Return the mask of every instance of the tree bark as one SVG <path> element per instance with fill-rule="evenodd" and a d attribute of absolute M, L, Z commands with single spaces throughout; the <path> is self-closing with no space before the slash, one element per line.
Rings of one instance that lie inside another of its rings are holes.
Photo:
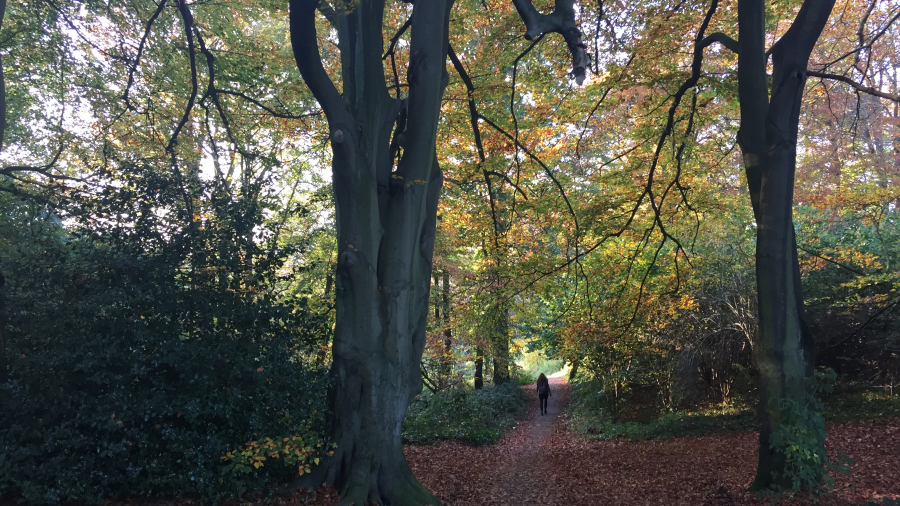
<path fill-rule="evenodd" d="M 758 228 L 756 262 L 759 322 L 759 331 L 753 348 L 759 376 L 761 430 L 758 468 L 752 489 L 786 486 L 784 454 L 770 447 L 771 434 L 782 424 L 781 404 L 785 400 L 803 403 L 814 366 L 811 339 L 805 320 L 803 298 L 792 217 L 793 195 L 800 110 L 809 56 L 829 17 L 835 0 L 806 0 L 788 31 L 772 48 L 773 68 L 771 100 L 767 86 L 765 39 L 765 0 L 740 0 L 738 7 L 740 38 L 740 52 L 738 69 L 741 121 L 739 137 L 751 199 Z"/>
<path fill-rule="evenodd" d="M 317 42 L 314 12 L 319 0 L 290 0 L 291 41 L 299 71 L 327 117 L 332 147 L 333 189 L 336 205 L 338 260 L 335 277 L 336 323 L 333 344 L 332 386 L 329 395 L 332 411 L 330 437 L 338 445 L 334 454 L 314 470 L 304 484 L 328 483 L 339 487 L 343 505 L 375 503 L 396 505 L 439 504 L 439 500 L 425 490 L 410 471 L 402 451 L 401 429 L 408 404 L 423 388 L 419 365 L 425 345 L 437 205 L 442 179 L 434 148 L 441 100 L 448 78 L 445 71 L 452 0 L 415 3 L 411 19 L 410 62 L 408 72 L 409 96 L 402 101 L 389 96 L 382 60 L 384 1 L 362 0 L 346 12 L 328 14 L 338 34 L 341 57 L 343 93 L 339 93 L 323 68 Z M 403 152 L 395 171 L 390 147 L 392 131 Z"/>
<path fill-rule="evenodd" d="M 509 310 L 502 305 L 498 303 L 496 319 L 492 334 L 493 381 L 494 385 L 499 385 L 508 381 L 510 377 L 509 334 Z"/>

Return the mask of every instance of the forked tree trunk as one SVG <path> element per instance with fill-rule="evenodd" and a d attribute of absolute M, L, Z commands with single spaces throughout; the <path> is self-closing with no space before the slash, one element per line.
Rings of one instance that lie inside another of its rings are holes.
<path fill-rule="evenodd" d="M 805 322 L 803 298 L 792 217 L 793 195 L 799 118 L 809 56 L 829 17 L 835 0 L 806 0 L 789 30 L 771 50 L 774 68 L 770 100 L 766 72 L 767 57 L 765 47 L 765 0 L 739 0 L 740 49 L 738 74 L 741 111 L 740 143 L 758 230 L 757 235 L 756 270 L 759 307 L 759 332 L 753 349 L 759 370 L 760 414 L 761 429 L 758 467 L 753 489 L 790 486 L 786 481 L 784 453 L 771 448 L 770 436 L 782 423 L 781 403 L 785 401 L 805 402 L 809 379 L 814 366 L 811 338 Z"/>
<path fill-rule="evenodd" d="M 416 3 L 412 13 L 408 97 L 402 101 L 389 95 L 382 62 L 384 1 L 370 0 L 348 3 L 348 12 L 324 12 L 338 34 L 341 56 L 343 93 L 339 93 L 322 66 L 316 38 L 315 13 L 319 0 L 290 0 L 291 42 L 300 73 L 319 103 L 328 119 L 333 157 L 333 189 L 336 205 L 338 256 L 335 281 L 336 323 L 333 343 L 331 439 L 338 444 L 334 454 L 314 470 L 306 484 L 330 483 L 339 487 L 343 505 L 374 503 L 397 505 L 440 504 L 413 476 L 402 453 L 401 430 L 409 401 L 423 389 L 419 365 L 425 345 L 437 205 L 442 179 L 434 150 L 441 98 L 448 79 L 445 68 L 451 0 L 438 0 Z M 395 146 L 403 148 L 399 163 L 394 171 Z"/>

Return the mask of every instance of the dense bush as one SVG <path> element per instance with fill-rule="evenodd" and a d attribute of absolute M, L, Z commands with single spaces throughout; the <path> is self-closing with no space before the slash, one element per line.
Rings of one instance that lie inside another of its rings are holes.
<path fill-rule="evenodd" d="M 498 441 L 505 431 L 515 426 L 517 419 L 521 418 L 524 414 L 529 398 L 516 382 L 509 382 L 496 386 L 475 390 L 462 385 L 433 394 L 425 392 L 413 400 L 408 409 L 403 428 L 403 437 L 405 442 L 419 444 L 429 444 L 442 440 L 454 439 L 479 444 L 489 444 Z"/>
<path fill-rule="evenodd" d="M 278 465 L 271 459 L 251 472 L 237 474 L 222 456 L 252 440 L 298 436 L 311 450 L 309 460 L 326 448 L 318 446 L 325 412 L 325 375 L 306 364 L 304 340 L 321 328 L 320 318 L 307 310 L 304 299 L 276 300 L 269 269 L 244 268 L 253 257 L 215 234 L 215 228 L 171 229 L 169 236 L 131 235 L 126 227 L 92 230 L 82 227 L 63 228 L 51 213 L 10 204 L 3 219 L 0 252 L 6 285 L 9 380 L 0 387 L 0 494 L 30 503 L 98 502 L 108 497 L 134 495 L 190 496 L 207 501 L 270 489 L 273 482 L 298 475 L 297 465 Z M 243 259 L 241 264 L 197 259 L 217 247 L 218 259 Z"/>

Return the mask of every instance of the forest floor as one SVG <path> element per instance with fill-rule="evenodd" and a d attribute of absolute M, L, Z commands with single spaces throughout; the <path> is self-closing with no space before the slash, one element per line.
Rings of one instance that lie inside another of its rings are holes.
<path fill-rule="evenodd" d="M 768 505 L 771 501 L 746 491 L 754 476 L 757 454 L 758 434 L 753 432 L 731 433 L 656 441 L 589 441 L 568 430 L 564 416 L 571 391 L 563 378 L 551 378 L 552 393 L 548 415 L 541 417 L 533 388 L 526 387 L 534 405 L 529 416 L 494 445 L 476 446 L 455 442 L 445 442 L 432 446 L 406 446 L 406 455 L 412 469 L 421 482 L 447 506 L 516 506 L 673 505 L 708 506 Z M 828 425 L 827 449 L 833 457 L 843 450 L 854 462 L 850 476 L 837 475 L 835 490 L 818 500 L 820 505 L 831 506 L 864 503 L 868 500 L 900 496 L 900 417 L 871 421 Z M 315 490 L 309 506 L 329 506 L 337 500 L 337 491 L 323 487 Z M 811 504 L 804 494 L 790 502 L 783 500 L 782 504 Z M 299 494 L 291 499 L 303 500 L 308 494 Z"/>

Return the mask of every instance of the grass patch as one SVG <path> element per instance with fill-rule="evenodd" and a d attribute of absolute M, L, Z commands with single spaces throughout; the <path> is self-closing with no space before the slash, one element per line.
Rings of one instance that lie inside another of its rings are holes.
<path fill-rule="evenodd" d="M 882 391 L 861 391 L 836 394 L 824 398 L 825 410 L 825 417 L 827 421 L 840 423 L 852 421 L 896 416 L 900 416 L 900 395 L 896 394 L 892 395 L 888 392 Z"/>
<path fill-rule="evenodd" d="M 468 386 L 461 386 L 435 394 L 424 393 L 414 399 L 408 409 L 402 433 L 404 443 L 421 444 L 433 444 L 442 440 L 459 440 L 475 444 L 491 444 L 497 442 L 502 436 L 504 432 L 514 427 L 518 419 L 523 418 L 529 398 L 516 382 L 511 382 L 495 387 L 485 387 L 479 390 L 475 390 Z"/>
<path fill-rule="evenodd" d="M 694 436 L 726 432 L 750 430 L 756 429 L 757 424 L 753 411 L 747 407 L 728 405 L 692 411 L 682 411 L 664 414 L 648 422 L 613 422 L 602 413 L 575 408 L 569 425 L 580 433 L 594 440 L 605 440 L 623 438 L 636 440 L 651 439 L 666 439 L 675 437 Z"/>
<path fill-rule="evenodd" d="M 553 374 L 561 370 L 564 364 L 563 360 L 554 359 L 550 359 L 545 356 L 543 351 L 535 350 L 535 351 L 523 353 L 521 359 L 516 361 L 517 366 L 526 372 L 535 379 L 542 373 L 549 377 Z"/>
<path fill-rule="evenodd" d="M 735 403 L 723 406 L 712 406 L 689 411 L 680 411 L 663 414 L 647 422 L 612 422 L 603 408 L 589 408 L 579 404 L 573 409 L 569 423 L 572 428 L 592 440 L 606 440 L 620 438 L 636 440 L 696 436 L 726 432 L 759 430 L 754 405 L 747 403 Z M 896 416 L 900 416 L 900 396 L 877 390 L 828 395 L 824 400 L 826 421 L 840 423 Z"/>

